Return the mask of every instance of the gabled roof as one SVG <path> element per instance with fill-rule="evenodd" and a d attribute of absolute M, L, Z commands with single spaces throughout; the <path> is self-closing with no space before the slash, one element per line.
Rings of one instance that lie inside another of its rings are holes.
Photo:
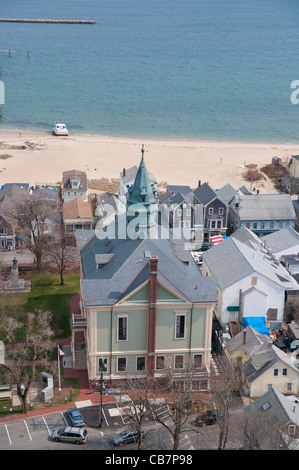
<path fill-rule="evenodd" d="M 237 190 L 229 183 L 226 184 L 226 185 L 221 188 L 216 190 L 216 192 L 220 198 L 228 204 L 232 201 L 235 196 L 239 194 L 238 190 Z"/>
<path fill-rule="evenodd" d="M 271 416 L 271 418 L 278 422 L 281 427 L 291 422 L 298 426 L 299 426 L 299 406 L 294 404 L 291 399 L 285 396 L 280 392 L 274 388 L 272 388 L 263 395 L 255 400 L 249 405 L 244 409 L 245 416 L 249 416 L 253 414 L 253 412 L 259 412 L 265 418 Z M 264 432 L 265 437 L 265 441 L 267 441 L 267 433 Z M 270 418 L 268 422 L 272 421 Z"/>
<path fill-rule="evenodd" d="M 232 355 L 240 350 L 242 350 L 247 356 L 254 354 L 265 347 L 269 347 L 269 343 L 272 343 L 268 336 L 260 333 L 256 330 L 250 326 L 247 326 L 246 328 L 230 339 L 225 342 L 226 347 L 230 353 Z M 243 340 L 244 338 L 244 330 L 246 332 L 246 336 L 245 345 Z"/>
<path fill-rule="evenodd" d="M 280 230 L 272 233 L 268 235 L 261 237 L 261 239 L 273 253 L 277 253 L 284 250 L 287 250 L 294 247 L 295 251 L 293 252 L 297 254 L 297 248 L 299 244 L 299 233 L 295 231 L 292 227 L 288 226 Z"/>
<path fill-rule="evenodd" d="M 143 283 L 148 279 L 149 273 L 148 265 L 149 261 L 148 256 L 158 256 L 158 279 L 173 292 L 193 303 L 202 302 L 217 302 L 217 283 L 215 278 L 202 276 L 189 252 L 189 263 L 180 260 L 180 253 L 176 253 L 175 246 L 169 239 L 138 239 L 134 240 L 125 238 L 103 239 L 94 236 L 81 245 L 81 256 L 83 276 L 82 286 L 85 296 L 85 304 L 90 305 L 113 305 L 120 301 L 123 297 Z M 96 254 L 114 254 L 113 259 L 97 270 Z M 119 233 L 122 229 L 118 227 L 118 223 L 127 223 L 125 219 L 120 218 L 116 221 L 115 232 Z"/>
<path fill-rule="evenodd" d="M 235 197 L 235 202 L 238 203 L 238 215 L 241 221 L 255 221 L 259 220 L 263 221 L 270 220 L 296 220 L 296 216 L 292 201 L 288 194 L 261 194 L 247 195 L 243 194 Z"/>
<path fill-rule="evenodd" d="M 204 205 L 205 206 L 211 202 L 215 199 L 219 197 L 216 191 L 210 187 L 207 183 L 204 183 L 196 188 L 193 192 L 198 201 Z"/>
<path fill-rule="evenodd" d="M 115 213 L 115 215 L 119 215 L 126 210 L 126 206 L 121 200 L 119 196 L 119 195 L 108 192 L 105 193 L 97 195 L 97 210 L 96 215 L 100 215 L 99 211 L 102 205 L 106 204 L 111 206 L 113 209 Z"/>
<path fill-rule="evenodd" d="M 170 192 L 165 193 L 159 197 L 159 203 L 162 204 L 166 204 L 167 206 L 176 205 L 180 205 L 183 203 L 185 203 L 193 205 L 194 201 L 194 197 L 192 191 L 190 192 L 192 193 L 183 194 L 185 193 L 178 192 L 173 194 Z"/>
<path fill-rule="evenodd" d="M 65 221 L 68 219 L 80 218 L 85 219 L 91 219 L 93 218 L 91 206 L 89 202 L 86 202 L 78 198 L 75 198 L 63 204 L 63 220 Z"/>
<path fill-rule="evenodd" d="M 204 183 L 193 190 L 193 193 L 196 199 L 204 206 L 206 206 L 216 199 L 217 199 L 221 202 L 226 206 L 227 206 L 227 202 L 222 198 L 220 194 L 208 185 L 208 183 Z"/>
<path fill-rule="evenodd" d="M 29 183 L 5 183 L 5 184 L 1 186 L 0 190 L 2 190 L 14 185 L 26 190 L 29 190 Z"/>
<path fill-rule="evenodd" d="M 125 176 L 122 174 L 124 173 L 123 170 L 120 174 L 120 177 L 122 180 L 124 184 L 128 183 L 135 180 L 138 170 L 138 166 L 136 165 L 128 169 L 125 169 Z M 153 174 L 149 171 L 148 173 L 151 183 L 157 183 L 156 179 Z"/>
<path fill-rule="evenodd" d="M 28 193 L 28 190 L 18 184 L 8 184 L 4 186 L 4 187 L 0 192 L 0 200 L 1 204 L 5 200 L 12 200 L 14 201 L 19 199 L 26 195 L 27 197 Z"/>
<path fill-rule="evenodd" d="M 281 361 L 294 371 L 299 375 L 299 369 L 293 365 L 289 356 L 273 344 L 273 345 L 266 348 L 263 348 L 252 356 L 252 357 L 241 366 L 241 369 L 249 383 L 253 382 L 263 374 L 270 369 L 274 367 L 277 363 Z"/>
<path fill-rule="evenodd" d="M 192 190 L 190 186 L 182 185 L 167 185 L 167 191 L 174 194 L 179 193 L 186 195 L 192 192 Z"/>
<path fill-rule="evenodd" d="M 257 272 L 285 289 L 291 289 L 299 287 L 295 280 L 289 274 L 285 268 L 270 256 L 260 243 L 253 238 L 248 230 L 248 237 L 246 240 L 246 230 L 242 227 L 231 236 L 217 245 L 213 246 L 201 256 L 203 259 L 213 276 L 217 277 L 219 288 L 224 289 L 234 284 L 243 278 Z"/>
<path fill-rule="evenodd" d="M 82 188 L 77 188 L 83 190 L 87 190 L 87 175 L 85 171 L 84 171 L 73 169 L 74 170 L 70 170 L 63 172 L 63 179 L 62 183 L 64 189 L 68 189 L 68 187 L 70 184 L 70 179 L 74 177 L 78 177 L 80 180 L 80 185 L 82 185 Z"/>

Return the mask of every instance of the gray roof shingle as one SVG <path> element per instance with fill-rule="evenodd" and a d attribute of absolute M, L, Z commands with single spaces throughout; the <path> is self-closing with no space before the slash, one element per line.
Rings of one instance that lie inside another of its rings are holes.
<path fill-rule="evenodd" d="M 287 194 L 257 194 L 255 195 L 244 195 L 235 197 L 235 201 L 239 203 L 238 212 L 240 220 L 248 221 L 267 220 L 296 220 L 295 211 L 290 196 Z"/>
<path fill-rule="evenodd" d="M 180 254 L 175 251 L 176 244 L 167 239 L 145 239 L 141 240 L 121 239 L 100 239 L 95 236 L 81 241 L 81 258 L 83 273 L 82 287 L 84 292 L 86 305 L 112 305 L 116 303 L 143 283 L 149 278 L 149 259 L 144 255 L 149 252 L 151 256 L 158 256 L 158 280 L 167 286 L 179 296 L 193 303 L 202 302 L 217 302 L 217 280 L 213 277 L 203 277 L 197 267 L 190 253 L 188 262 L 180 260 Z M 97 270 L 96 255 L 109 254 L 114 255 L 108 263 Z"/>
<path fill-rule="evenodd" d="M 217 277 L 219 288 L 224 289 L 251 274 L 258 273 L 262 275 L 286 289 L 291 289 L 298 286 L 295 280 L 291 277 L 283 266 L 276 262 L 271 257 L 259 242 L 255 242 L 249 234 L 247 242 L 244 234 L 244 227 L 235 232 L 235 236 L 233 236 L 212 247 L 202 255 L 203 259 L 213 276 Z M 242 233 L 239 240 L 238 233 Z"/>
<path fill-rule="evenodd" d="M 276 253 L 293 247 L 297 247 L 299 244 L 299 233 L 295 231 L 292 227 L 288 226 L 288 227 L 282 229 L 265 236 L 261 237 L 261 239 L 273 253 Z"/>

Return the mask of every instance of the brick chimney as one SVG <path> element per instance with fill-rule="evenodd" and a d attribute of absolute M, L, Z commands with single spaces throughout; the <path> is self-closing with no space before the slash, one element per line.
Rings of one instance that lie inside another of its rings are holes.
<path fill-rule="evenodd" d="M 123 175 L 121 176 L 125 177 L 126 175 L 126 170 L 127 169 L 123 168 Z"/>
<path fill-rule="evenodd" d="M 149 261 L 150 267 L 149 293 L 149 299 L 148 322 L 148 375 L 153 377 L 155 368 L 155 350 L 156 328 L 156 315 L 157 293 L 157 281 L 158 257 L 154 256 L 151 256 Z"/>
<path fill-rule="evenodd" d="M 246 329 L 244 329 L 243 332 L 243 345 L 247 344 L 246 343 Z"/>

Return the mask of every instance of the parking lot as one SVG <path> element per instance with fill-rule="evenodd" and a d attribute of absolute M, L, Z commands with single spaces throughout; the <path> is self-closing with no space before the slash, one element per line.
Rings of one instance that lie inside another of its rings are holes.
<path fill-rule="evenodd" d="M 102 425 L 99 429 L 99 406 L 90 406 L 90 402 L 76 404 L 84 418 L 85 426 L 88 431 L 88 441 L 82 446 L 78 446 L 68 443 L 55 443 L 50 437 L 53 430 L 69 425 L 65 412 L 58 412 L 47 414 L 42 416 L 26 418 L 4 424 L 0 424 L 0 450 L 16 449 L 20 450 L 31 449 L 45 449 L 43 450 L 56 449 L 111 449 L 111 444 L 112 436 L 124 429 L 130 427 L 130 420 L 116 402 L 103 405 Z M 165 423 L 171 425 L 172 421 L 168 405 L 162 400 L 155 400 L 150 403 L 150 407 L 144 420 L 145 431 L 151 431 L 145 441 L 145 448 L 153 449 L 160 448 L 171 449 L 172 447 L 170 434 L 160 425 L 154 422 L 154 418 L 159 418 Z M 184 432 L 181 436 L 181 450 L 194 450 L 188 434 Z M 137 444 L 130 444 L 125 448 L 136 449 Z M 161 441 L 161 432 L 165 436 Z"/>

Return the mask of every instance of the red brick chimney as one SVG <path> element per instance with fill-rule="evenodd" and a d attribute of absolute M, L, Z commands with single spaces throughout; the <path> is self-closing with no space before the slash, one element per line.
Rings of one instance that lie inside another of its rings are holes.
<path fill-rule="evenodd" d="M 158 257 L 154 256 L 151 256 L 149 261 L 150 267 L 149 293 L 149 299 L 148 322 L 148 375 L 153 377 L 155 368 L 155 350 L 156 328 L 156 314 L 157 292 L 157 281 Z"/>
<path fill-rule="evenodd" d="M 243 333 L 243 343 L 245 346 L 246 342 L 246 331 L 244 328 Z"/>

